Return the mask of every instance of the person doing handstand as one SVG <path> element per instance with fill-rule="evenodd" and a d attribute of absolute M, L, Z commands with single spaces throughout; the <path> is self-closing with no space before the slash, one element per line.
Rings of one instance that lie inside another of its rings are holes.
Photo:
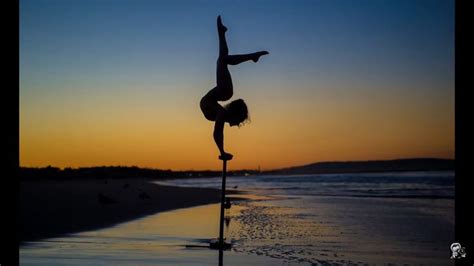
<path fill-rule="evenodd" d="M 210 90 L 200 101 L 200 107 L 206 119 L 211 121 L 215 121 L 213 136 L 216 144 L 220 152 L 220 160 L 231 160 L 233 155 L 224 151 L 223 138 L 223 133 L 225 122 L 228 122 L 230 126 L 241 126 L 248 118 L 248 109 L 246 103 L 241 99 L 235 100 L 223 107 L 217 101 L 227 101 L 233 96 L 233 88 L 231 76 L 227 66 L 230 65 L 236 65 L 251 60 L 256 63 L 261 56 L 269 53 L 266 51 L 261 51 L 249 54 L 229 55 L 225 34 L 227 29 L 223 24 L 219 15 L 217 21 L 217 28 L 219 40 L 219 56 L 217 61 L 216 80 L 217 86 Z"/>

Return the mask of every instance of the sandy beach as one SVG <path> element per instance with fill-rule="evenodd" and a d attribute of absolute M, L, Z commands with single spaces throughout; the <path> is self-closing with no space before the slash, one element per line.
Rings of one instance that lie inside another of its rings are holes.
<path fill-rule="evenodd" d="M 18 229 L 20 242 L 35 240 L 60 236 L 66 234 L 108 227 L 118 223 L 124 222 L 163 211 L 212 203 L 220 202 L 220 190 L 204 188 L 186 188 L 156 185 L 140 179 L 128 179 L 106 180 L 96 180 L 46 181 L 26 181 L 21 183 L 20 192 Z"/>
<path fill-rule="evenodd" d="M 239 189 L 239 195 L 229 190 L 232 206 L 225 211 L 224 236 L 232 246 L 221 258 L 218 251 L 208 249 L 208 242 L 219 235 L 219 190 L 220 178 L 175 179 L 164 181 L 140 180 L 104 180 L 26 183 L 22 187 L 22 236 L 24 241 L 19 250 L 21 265 L 249 265 L 451 265 L 455 262 L 450 257 L 449 246 L 454 240 L 454 172 L 413 172 L 411 173 L 345 174 L 341 175 L 228 177 L 227 187 Z M 98 192 L 118 202 L 109 204 L 103 199 L 99 201 Z"/>

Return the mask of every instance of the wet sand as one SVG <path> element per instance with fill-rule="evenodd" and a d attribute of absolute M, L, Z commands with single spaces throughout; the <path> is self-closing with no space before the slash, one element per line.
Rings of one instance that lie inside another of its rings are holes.
<path fill-rule="evenodd" d="M 247 201 L 234 204 L 241 208 L 241 212 L 233 217 L 232 226 L 228 232 L 229 238 L 237 240 L 232 249 L 236 252 L 259 255 L 280 259 L 289 263 L 314 265 L 454 265 L 453 261 L 450 257 L 449 246 L 454 240 L 454 228 L 453 199 L 408 199 L 300 196 L 260 201 Z"/>
<path fill-rule="evenodd" d="M 67 234 L 108 227 L 119 223 L 128 221 L 163 211 L 220 202 L 220 190 L 205 188 L 187 188 L 158 185 L 151 183 L 147 180 L 135 179 L 120 179 L 116 180 L 82 180 L 60 181 L 30 181 L 22 182 L 20 188 L 20 194 L 18 224 L 19 242 L 29 241 L 61 236 Z"/>
<path fill-rule="evenodd" d="M 219 203 L 210 204 L 158 213 L 106 228 L 38 241 L 26 242 L 20 249 L 20 261 L 22 265 L 87 265 L 91 264 L 116 265 L 387 265 L 454 265 L 447 248 L 452 241 L 453 221 L 449 211 L 452 207 L 452 200 L 355 198 L 345 197 L 317 197 L 311 196 L 289 197 L 276 196 L 262 198 L 257 195 L 239 194 L 246 200 L 234 198 L 232 208 L 226 211 L 226 220 L 224 234 L 228 242 L 232 242 L 232 249 L 224 253 L 223 263 L 219 262 L 218 252 L 207 248 L 187 248 L 187 245 L 206 246 L 210 240 L 218 236 Z"/>
<path fill-rule="evenodd" d="M 67 236 L 38 241 L 27 242 L 20 247 L 20 265 L 116 265 L 127 266 L 144 265 L 224 265 L 228 266 L 247 265 L 290 265 L 282 260 L 269 257 L 237 252 L 232 249 L 224 251 L 222 258 L 217 250 L 196 247 L 208 245 L 210 239 L 214 238 L 218 235 L 220 204 L 216 203 L 158 213 L 114 226 L 97 230 L 83 232 Z M 241 208 L 236 207 L 226 211 L 226 215 L 233 217 L 239 213 Z M 230 221 L 230 226 L 234 226 L 234 221 Z M 190 244 L 194 247 L 186 247 Z"/>
<path fill-rule="evenodd" d="M 226 218 L 224 234 L 228 242 L 232 242 L 232 249 L 224 253 L 223 265 L 454 265 L 450 257 L 449 246 L 454 240 L 454 200 L 447 198 L 386 198 L 281 194 L 281 190 L 260 190 L 254 195 L 243 189 L 239 195 L 231 195 L 233 207 L 225 212 Z M 110 221 L 99 215 L 123 214 L 133 220 L 100 229 L 81 229 L 79 233 L 37 241 L 26 241 L 20 248 L 20 261 L 22 265 L 86 265 L 90 264 L 119 265 L 222 265 L 217 252 L 207 248 L 209 240 L 218 236 L 219 206 L 220 190 L 162 186 L 138 181 L 125 187 L 124 179 L 106 183 L 61 183 L 41 184 L 42 188 L 37 190 L 34 183 L 24 185 L 23 189 L 31 189 L 27 196 L 38 206 L 37 213 L 42 213 L 46 209 L 54 215 L 53 208 L 47 205 L 46 196 L 38 196 L 43 202 L 30 198 L 40 191 L 54 192 L 50 200 L 58 200 L 60 193 L 67 200 L 75 201 L 70 198 L 82 198 L 78 207 L 84 210 L 69 210 L 69 215 L 94 213 L 97 217 L 89 218 L 89 222 Z M 113 198 L 119 201 L 123 198 L 126 202 L 121 208 L 118 204 L 98 205 L 97 195 L 101 191 L 105 193 L 118 193 Z M 164 197 L 152 204 L 150 200 L 140 199 L 137 194 L 146 188 L 156 189 L 156 193 L 145 190 L 151 198 Z M 176 206 L 174 201 L 181 201 L 183 205 L 190 204 L 195 207 L 159 212 Z M 142 215 L 145 208 L 156 213 L 136 219 L 132 214 Z M 64 218 L 65 210 L 58 209 L 58 218 L 77 222 L 72 218 Z M 44 227 L 36 232 L 51 232 L 55 229 Z M 66 202 L 54 203 L 54 207 L 67 206 Z M 30 222 L 35 226 L 34 214 L 30 214 Z M 212 204 L 201 205 L 207 200 L 216 202 Z M 187 245 L 205 247 L 188 249 Z M 52 217 L 43 217 L 44 221 L 52 221 Z M 83 202 L 94 201 L 89 206 Z M 156 205 L 158 209 L 152 209 L 150 205 Z"/>

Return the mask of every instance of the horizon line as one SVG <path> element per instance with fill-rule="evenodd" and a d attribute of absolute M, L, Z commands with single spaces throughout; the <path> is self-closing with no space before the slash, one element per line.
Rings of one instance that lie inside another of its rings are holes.
<path fill-rule="evenodd" d="M 333 163 L 343 163 L 366 162 L 388 161 L 411 160 L 450 160 L 455 161 L 455 158 L 437 157 L 405 157 L 407 158 L 384 159 L 355 160 L 343 160 L 325 161 L 321 161 L 296 165 L 270 169 L 264 170 L 258 169 L 242 169 L 230 170 L 230 172 L 234 171 L 257 171 L 264 172 L 281 170 L 300 167 L 316 164 Z M 94 168 L 120 167 L 127 168 L 135 168 L 152 170 L 156 170 L 178 172 L 184 172 L 221 171 L 220 169 L 216 170 L 208 169 L 197 170 L 195 169 L 177 170 L 161 168 L 148 167 L 144 166 L 132 165 L 104 165 L 86 166 L 72 167 L 68 166 L 64 167 L 59 167 L 51 165 L 43 166 L 24 166 L 20 165 L 19 168 L 57 168 L 61 170 L 69 169 Z"/>

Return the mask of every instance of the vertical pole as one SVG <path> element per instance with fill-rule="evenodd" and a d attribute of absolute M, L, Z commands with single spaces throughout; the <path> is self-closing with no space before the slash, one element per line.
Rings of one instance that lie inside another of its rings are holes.
<path fill-rule="evenodd" d="M 225 198 L 226 178 L 226 168 L 227 160 L 223 160 L 222 182 L 221 197 L 220 219 L 219 241 L 219 247 L 220 249 L 224 249 L 224 241 L 223 237 L 224 225 L 224 206 Z"/>
<path fill-rule="evenodd" d="M 221 266 L 223 266 L 223 249 L 219 249 L 219 261 L 218 265 Z"/>

